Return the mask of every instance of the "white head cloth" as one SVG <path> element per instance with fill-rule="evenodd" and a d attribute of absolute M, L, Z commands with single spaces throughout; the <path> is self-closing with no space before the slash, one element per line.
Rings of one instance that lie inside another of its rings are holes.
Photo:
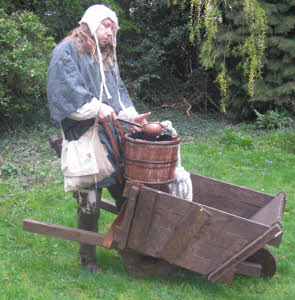
<path fill-rule="evenodd" d="M 98 56 L 100 67 L 100 71 L 102 79 L 102 86 L 105 90 L 109 100 L 111 97 L 105 82 L 105 73 L 104 75 L 102 56 L 99 46 L 98 40 L 96 35 L 96 31 L 103 20 L 109 18 L 114 22 L 115 26 L 114 35 L 113 34 L 114 51 L 116 51 L 116 32 L 119 28 L 118 23 L 118 19 L 115 12 L 110 9 L 104 5 L 98 4 L 92 6 L 87 9 L 79 23 L 86 23 L 88 26 L 92 36 L 94 37 L 96 43 Z M 100 100 L 99 98 L 100 102 L 102 98 L 102 89 L 101 87 Z M 116 53 L 115 56 L 116 58 Z"/>
<path fill-rule="evenodd" d="M 86 23 L 88 26 L 92 35 L 94 36 L 96 32 L 97 29 L 102 21 L 107 18 L 110 18 L 116 25 L 118 28 L 118 19 L 114 11 L 113 11 L 104 5 L 97 4 L 88 8 L 84 14 L 79 24 L 84 23 Z"/>

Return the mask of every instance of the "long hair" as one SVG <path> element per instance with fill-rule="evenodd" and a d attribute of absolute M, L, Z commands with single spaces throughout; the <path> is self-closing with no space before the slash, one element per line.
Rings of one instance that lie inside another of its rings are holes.
<path fill-rule="evenodd" d="M 91 55 L 92 60 L 98 60 L 97 53 L 96 44 L 94 39 L 92 36 L 88 26 L 86 23 L 81 23 L 79 26 L 72 30 L 71 34 L 63 40 L 70 39 L 74 41 L 75 45 L 80 56 L 82 57 L 85 52 Z M 116 59 L 114 42 L 111 38 L 111 42 L 105 46 L 100 48 L 102 55 L 103 63 L 105 68 L 111 67 Z"/>

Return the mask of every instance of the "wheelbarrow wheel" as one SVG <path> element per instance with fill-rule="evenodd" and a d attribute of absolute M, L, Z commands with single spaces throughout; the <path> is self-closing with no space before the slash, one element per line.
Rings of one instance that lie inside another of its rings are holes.
<path fill-rule="evenodd" d="M 138 278 L 147 278 L 153 276 L 166 276 L 177 271 L 180 268 L 161 259 L 142 255 L 134 251 L 130 250 L 125 250 L 123 251 L 119 251 L 124 262 L 125 267 L 129 275 Z"/>
<path fill-rule="evenodd" d="M 272 251 L 266 247 L 264 247 L 260 249 L 254 254 L 247 259 L 247 261 L 254 263 L 260 264 L 262 267 L 262 275 L 264 278 L 268 278 L 272 277 L 275 273 L 276 272 L 277 262 L 275 257 Z"/>

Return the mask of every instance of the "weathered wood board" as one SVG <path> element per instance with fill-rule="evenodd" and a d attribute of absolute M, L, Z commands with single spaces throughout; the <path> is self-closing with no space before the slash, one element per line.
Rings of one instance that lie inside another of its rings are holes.
<path fill-rule="evenodd" d="M 168 260 L 174 260 L 183 249 L 187 247 L 190 239 L 199 232 L 203 224 L 208 217 L 208 213 L 201 207 L 197 204 L 178 198 L 173 197 L 165 193 L 157 191 L 146 187 L 142 187 L 138 200 L 132 226 L 129 233 L 128 247 L 144 254 L 156 257 L 164 257 Z M 181 200 L 181 205 L 178 204 Z"/>
<path fill-rule="evenodd" d="M 260 209 L 269 203 L 275 196 L 244 187 L 235 185 L 214 179 L 192 173 L 191 174 L 191 178 L 193 186 L 193 193 L 194 197 L 193 201 L 202 204 L 245 218 L 250 218 Z"/>
<path fill-rule="evenodd" d="M 131 223 L 127 247 L 141 254 L 161 258 L 173 264 L 209 276 L 212 281 L 220 280 L 230 283 L 233 277 L 229 275 L 237 269 L 240 273 L 246 270 L 257 275 L 260 271 L 260 266 L 250 264 L 244 261 L 257 250 L 281 235 L 280 214 L 281 216 L 284 200 L 284 195 L 280 194 L 276 197 L 251 190 L 247 196 L 248 189 L 242 189 L 243 202 L 237 201 L 233 211 L 242 211 L 246 202 L 250 204 L 246 215 L 253 216 L 253 220 L 218 209 L 212 205 L 223 207 L 218 201 L 224 202 L 223 195 L 219 201 L 216 196 L 213 202 L 209 199 L 206 203 L 190 202 L 157 190 L 143 186 L 140 191 L 137 202 L 132 224 Z M 262 210 L 274 210 L 272 217 L 265 222 L 263 218 L 267 218 L 268 214 L 259 212 Z M 233 190 L 240 189 L 240 187 L 226 185 L 226 190 Z M 222 193 L 216 187 L 215 193 Z M 259 199 L 253 199 L 257 192 Z M 195 184 L 199 177 L 194 177 Z M 213 273 L 221 268 L 217 274 Z M 235 198 L 229 197 L 232 202 Z M 233 193 L 238 197 L 238 192 Z M 225 183 L 219 182 L 221 186 Z M 227 261 L 228 265 L 224 266 Z"/>
<path fill-rule="evenodd" d="M 182 267 L 201 274 L 208 275 L 208 279 L 214 282 L 218 280 L 229 284 L 233 279 L 235 273 L 248 274 L 258 278 L 262 273 L 272 276 L 276 268 L 276 262 L 270 251 L 264 245 L 268 244 L 279 246 L 283 234 L 281 222 L 281 217 L 287 197 L 283 191 L 274 196 L 191 173 L 194 192 L 193 202 L 178 198 L 152 187 L 143 186 L 134 182 L 127 182 L 124 196 L 128 199 L 120 213 L 116 209 L 115 204 L 105 199 L 101 200 L 100 208 L 107 210 L 118 215 L 108 234 L 103 234 L 40 222 L 28 219 L 24 221 L 24 230 L 89 244 L 116 249 L 129 261 L 128 267 L 134 274 L 153 273 L 156 268 L 163 268 L 163 274 L 174 270 L 173 266 Z M 143 261 L 146 256 L 161 260 L 154 265 L 148 264 L 143 268 L 133 268 L 132 261 L 137 262 Z M 264 261 L 269 263 L 270 267 L 263 265 Z M 132 255 L 138 257 L 133 260 Z"/>
<path fill-rule="evenodd" d="M 193 185 L 193 194 L 194 196 L 193 201 L 234 215 L 242 217 L 267 226 L 270 226 L 276 223 L 281 223 L 281 216 L 285 206 L 286 200 L 286 194 L 282 191 L 275 196 L 241 186 L 235 185 L 214 179 L 192 173 L 191 172 L 191 177 Z M 281 229 L 281 233 L 277 235 L 274 239 L 268 242 L 268 244 L 277 247 L 279 246 L 284 232 Z"/>

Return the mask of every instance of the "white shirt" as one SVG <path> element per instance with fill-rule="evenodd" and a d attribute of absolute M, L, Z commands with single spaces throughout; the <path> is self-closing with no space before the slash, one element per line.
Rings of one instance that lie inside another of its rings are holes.
<path fill-rule="evenodd" d="M 68 118 L 78 121 L 86 120 L 87 119 L 96 118 L 97 114 L 101 108 L 103 110 L 103 106 L 101 106 L 101 102 L 96 98 L 94 97 L 91 101 L 85 104 L 80 108 L 76 111 L 69 115 Z M 134 107 L 132 106 L 119 111 L 118 118 L 123 119 L 129 121 L 138 115 L 138 114 Z"/>

